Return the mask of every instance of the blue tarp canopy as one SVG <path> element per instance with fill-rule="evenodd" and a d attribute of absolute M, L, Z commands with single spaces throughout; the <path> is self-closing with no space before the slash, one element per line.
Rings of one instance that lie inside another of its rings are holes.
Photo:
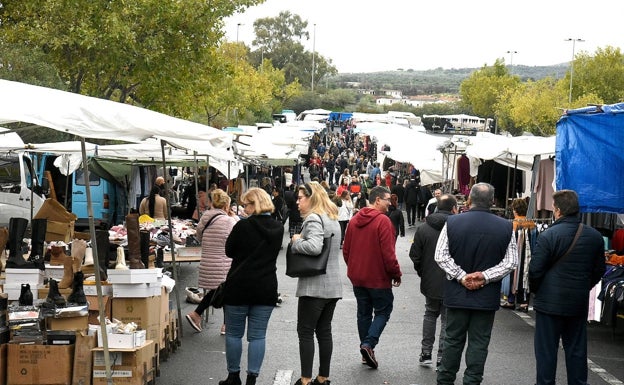
<path fill-rule="evenodd" d="M 328 120 L 331 121 L 345 121 L 351 119 L 353 115 L 353 113 L 345 112 L 331 112 L 329 115 Z"/>
<path fill-rule="evenodd" d="M 596 106 L 567 111 L 559 120 L 556 127 L 556 190 L 571 189 L 578 193 L 581 212 L 601 212 L 624 213 L 624 185 L 622 181 L 624 166 L 624 102 L 612 105 Z"/>

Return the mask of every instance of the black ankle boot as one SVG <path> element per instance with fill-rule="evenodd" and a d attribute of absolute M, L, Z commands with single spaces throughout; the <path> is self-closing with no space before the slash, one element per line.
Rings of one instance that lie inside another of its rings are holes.
<path fill-rule="evenodd" d="M 109 234 L 108 230 L 96 230 L 96 240 L 97 256 L 99 264 L 100 273 L 100 277 L 101 281 L 107 280 L 107 271 L 109 264 L 109 255 L 110 247 Z"/>
<path fill-rule="evenodd" d="M 37 268 L 41 270 L 45 270 L 44 257 L 45 254 L 44 249 L 44 245 L 47 228 L 47 219 L 33 219 L 31 222 L 31 253 L 28 259 L 28 261 L 32 262 Z"/>
<path fill-rule="evenodd" d="M 9 240 L 8 242 L 10 251 L 9 256 L 6 262 L 6 268 L 21 268 L 19 269 L 37 268 L 33 262 L 27 261 L 23 258 L 23 254 L 22 245 L 25 232 L 28 225 L 28 219 L 14 217 L 9 219 Z"/>
<path fill-rule="evenodd" d="M 164 251 L 162 247 L 157 247 L 156 255 L 156 259 L 155 264 L 157 268 L 164 268 Z"/>
<path fill-rule="evenodd" d="M 30 288 L 30 284 L 21 284 L 21 290 L 18 302 L 20 307 L 21 306 L 32 306 L 33 304 L 33 295 Z"/>
<path fill-rule="evenodd" d="M 83 287 L 84 275 L 80 270 L 74 274 L 72 285 L 72 293 L 68 297 L 67 302 L 79 305 L 87 305 L 87 300 L 84 291 Z"/>
<path fill-rule="evenodd" d="M 242 385 L 242 383 L 240 377 L 240 372 L 236 372 L 232 373 L 229 373 L 227 379 L 218 382 L 219 385 Z"/>
<path fill-rule="evenodd" d="M 57 281 L 53 279 L 49 279 L 49 290 L 45 302 L 41 305 L 45 308 L 49 309 L 53 309 L 57 307 L 66 307 L 66 302 L 63 296 L 60 294 Z"/>
<path fill-rule="evenodd" d="M 245 385 L 256 385 L 256 381 L 257 377 L 256 375 L 248 374 L 247 376 Z"/>

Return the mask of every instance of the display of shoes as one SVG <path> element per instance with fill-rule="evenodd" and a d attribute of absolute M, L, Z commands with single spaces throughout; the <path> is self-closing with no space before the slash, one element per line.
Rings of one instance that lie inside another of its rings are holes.
<path fill-rule="evenodd" d="M 186 302 L 195 304 L 199 304 L 202 300 L 203 296 L 203 292 L 201 294 L 198 288 L 190 287 L 185 287 L 185 292 L 187 296 L 186 298 Z"/>
<path fill-rule="evenodd" d="M 424 353 L 424 352 L 420 354 L 419 360 L 419 364 L 422 366 L 426 366 L 430 367 L 432 364 L 432 357 L 431 353 Z"/>
<path fill-rule="evenodd" d="M 361 345 L 360 350 L 362 357 L 366 360 L 366 364 L 370 367 L 374 369 L 378 369 L 378 362 L 375 356 L 373 349 L 370 347 L 365 345 Z"/>

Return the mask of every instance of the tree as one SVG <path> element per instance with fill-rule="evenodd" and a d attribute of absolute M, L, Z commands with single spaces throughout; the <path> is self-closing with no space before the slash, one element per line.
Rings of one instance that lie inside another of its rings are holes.
<path fill-rule="evenodd" d="M 619 48 L 608 47 L 604 48 L 597 48 L 593 57 L 584 52 L 577 54 L 573 63 L 574 67 L 572 97 L 573 101 L 587 94 L 594 94 L 605 103 L 610 104 L 621 102 L 624 98 L 624 57 Z M 569 86 L 571 73 L 568 71 L 565 80 Z M 599 103 L 596 99 L 590 103 Z"/>
<path fill-rule="evenodd" d="M 331 59 L 327 59 L 317 53 L 307 51 L 302 43 L 304 39 L 308 41 L 310 37 L 307 31 L 308 22 L 303 20 L 299 15 L 292 14 L 288 11 L 281 11 L 276 18 L 262 18 L 254 21 L 254 30 L 256 37 L 252 43 L 256 49 L 250 54 L 250 60 L 258 66 L 262 59 L 270 59 L 276 68 L 284 70 L 287 83 L 298 81 L 306 87 L 311 86 L 312 76 L 312 57 L 314 54 L 314 76 L 315 82 L 319 83 L 327 76 L 335 75 L 338 71 L 331 63 Z"/>
<path fill-rule="evenodd" d="M 0 9 L 1 31 L 6 42 L 31 47 L 45 53 L 47 61 L 56 67 L 62 80 L 67 83 L 70 91 L 122 102 L 139 104 L 152 109 L 184 117 L 190 115 L 197 107 L 179 96 L 195 85 L 198 71 L 202 72 L 202 82 L 213 82 L 219 84 L 226 70 L 219 62 L 215 52 L 224 35 L 222 19 L 264 0 L 218 0 L 207 2 L 203 0 L 167 1 L 135 0 L 130 2 L 103 0 L 21 0 L 3 3 Z"/>
<path fill-rule="evenodd" d="M 473 113 L 481 117 L 488 118 L 495 118 L 495 106 L 501 95 L 506 89 L 515 88 L 520 82 L 519 78 L 510 75 L 502 59 L 497 59 L 492 67 L 485 66 L 474 72 L 465 80 L 461 83 L 460 92 L 462 98 L 462 102 L 471 109 Z"/>

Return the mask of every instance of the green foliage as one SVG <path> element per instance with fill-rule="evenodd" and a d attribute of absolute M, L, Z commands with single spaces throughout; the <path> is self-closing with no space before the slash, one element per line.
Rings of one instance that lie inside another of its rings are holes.
<path fill-rule="evenodd" d="M 193 109 L 187 99 L 178 97 L 189 87 L 195 85 L 198 76 L 205 82 L 218 81 L 225 73 L 215 54 L 215 49 L 223 37 L 223 18 L 263 0 L 217 0 L 209 2 L 201 0 L 170 1 L 136 0 L 132 1 L 88 0 L 22 0 L 4 3 L 0 11 L 3 36 L 7 42 L 32 47 L 46 54 L 46 61 L 56 67 L 62 80 L 67 83 L 70 91 L 122 102 L 139 104 L 152 109 L 187 117 Z"/>
<path fill-rule="evenodd" d="M 593 56 L 583 52 L 576 55 L 574 62 L 573 86 L 572 93 L 572 99 L 575 100 L 584 95 L 593 94 L 608 104 L 618 103 L 624 100 L 624 57 L 619 48 L 608 47 L 597 49 Z M 565 79 L 568 85 L 570 81 L 570 73 L 568 73 Z M 590 103 L 599 103 L 595 100 Z"/>
<path fill-rule="evenodd" d="M 498 58 L 493 66 L 485 66 L 481 69 L 472 73 L 470 77 L 462 82 L 460 89 L 462 101 L 475 115 L 482 117 L 495 117 L 495 106 L 498 100 L 504 91 L 509 88 L 514 88 L 521 82 L 518 78 L 510 75 L 503 62 Z"/>
<path fill-rule="evenodd" d="M 45 62 L 45 56 L 41 51 L 33 49 L 28 46 L 22 46 L 14 44 L 9 44 L 0 40 L 0 78 L 7 80 L 21 82 L 41 86 L 64 90 L 65 86 L 58 75 L 55 67 Z"/>
<path fill-rule="evenodd" d="M 338 72 L 330 60 L 317 53 L 307 51 L 301 41 L 309 40 L 310 36 L 307 30 L 308 22 L 304 20 L 298 15 L 292 14 L 288 11 L 283 11 L 275 18 L 268 17 L 254 20 L 254 29 L 256 37 L 251 44 L 256 48 L 250 55 L 250 61 L 258 66 L 262 59 L 270 59 L 275 67 L 284 71 L 286 82 L 291 83 L 297 81 L 306 87 L 312 87 L 312 63 L 314 60 L 314 83 L 321 83 L 325 77 L 334 75 Z"/>

